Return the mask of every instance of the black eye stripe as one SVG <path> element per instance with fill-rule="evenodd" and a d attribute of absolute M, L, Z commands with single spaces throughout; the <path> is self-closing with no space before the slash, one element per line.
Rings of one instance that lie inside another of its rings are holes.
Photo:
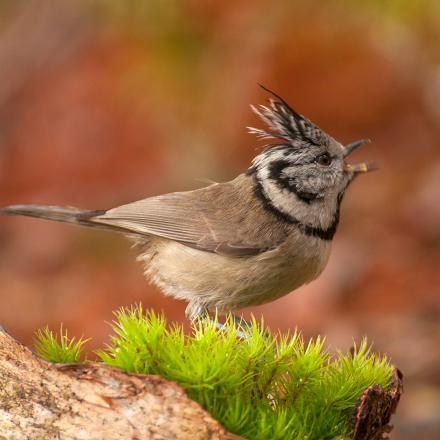
<path fill-rule="evenodd" d="M 306 161 L 298 162 L 293 162 L 288 160 L 284 158 L 271 161 L 268 166 L 269 172 L 268 176 L 270 179 L 279 180 L 282 176 L 284 169 L 294 167 L 298 167 L 306 165 L 310 165 L 317 162 L 317 161 L 324 156 L 327 156 L 329 161 L 331 162 L 337 158 L 337 156 L 331 155 L 327 152 L 324 152 L 313 158 Z"/>
<path fill-rule="evenodd" d="M 269 176 L 268 176 L 270 179 L 279 180 L 280 177 L 284 169 L 292 165 L 291 164 L 290 162 L 286 160 L 280 159 L 281 160 L 276 160 L 272 161 L 269 165 Z"/>
<path fill-rule="evenodd" d="M 299 167 L 306 165 L 310 165 L 317 162 L 317 161 L 322 155 L 322 154 L 318 156 L 313 158 L 306 161 L 298 162 L 293 162 L 285 161 L 284 160 L 285 164 L 284 168 Z M 337 156 L 332 156 L 330 155 L 328 156 L 331 161 L 337 159 Z M 281 160 L 279 161 L 275 161 L 277 162 L 281 162 Z"/>
<path fill-rule="evenodd" d="M 269 176 L 268 176 L 271 180 L 275 181 L 278 187 L 285 189 L 295 194 L 300 199 L 308 204 L 317 199 L 319 195 L 318 193 L 309 192 L 300 190 L 297 185 L 294 179 L 288 176 L 282 176 L 284 169 L 292 166 L 292 164 L 285 160 L 280 159 L 275 161 L 271 162 L 269 166 Z"/>

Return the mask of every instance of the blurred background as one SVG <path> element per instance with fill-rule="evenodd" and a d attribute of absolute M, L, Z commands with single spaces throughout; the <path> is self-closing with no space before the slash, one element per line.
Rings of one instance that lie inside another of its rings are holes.
<path fill-rule="evenodd" d="M 394 423 L 393 439 L 424 440 L 440 438 L 440 111 L 440 4 L 437 0 L 289 1 L 244 1 L 240 2 L 159 0 L 141 1 L 0 0 L 0 206 L 16 203 L 66 204 L 93 209 L 107 208 L 151 195 L 203 186 L 202 179 L 228 180 L 245 169 L 262 145 L 244 127 L 259 124 L 248 105 L 266 102 L 268 96 L 256 83 L 267 85 L 342 143 L 370 137 L 373 143 L 360 149 L 350 160 L 374 160 L 380 164 L 380 171 L 358 178 L 346 195 L 329 265 L 319 280 L 276 302 L 244 311 L 263 317 L 272 330 L 300 327 L 306 337 L 324 334 L 332 348 L 345 350 L 365 335 L 405 373 L 405 392 Z M 61 321 L 72 335 L 92 337 L 90 350 L 107 341 L 114 309 L 141 301 L 145 307 L 163 311 L 169 320 L 184 321 L 184 303 L 165 297 L 145 281 L 128 241 L 117 235 L 24 218 L 0 218 L 0 322 L 13 336 L 30 345 L 35 329 L 47 325 L 57 330 Z"/>

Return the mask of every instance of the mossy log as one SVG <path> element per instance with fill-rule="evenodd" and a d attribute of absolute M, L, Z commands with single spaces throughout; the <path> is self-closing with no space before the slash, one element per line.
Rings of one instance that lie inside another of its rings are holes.
<path fill-rule="evenodd" d="M 0 330 L 0 440 L 20 440 L 24 439 L 43 440 L 77 440 L 81 439 L 98 440 L 190 439 L 195 440 L 201 439 L 237 440 L 242 437 L 229 433 L 198 404 L 190 399 L 182 388 L 176 384 L 154 375 L 127 374 L 118 369 L 99 363 L 73 364 L 51 364 L 37 357 L 29 350 L 5 332 Z M 371 440 L 380 439 L 389 431 L 389 419 L 396 408 L 401 392 L 401 375 L 396 371 L 394 383 L 391 389 L 386 391 L 378 386 L 369 387 L 360 396 L 353 414 L 353 440 L 367 439 Z"/>
<path fill-rule="evenodd" d="M 216 440 L 237 439 L 241 437 L 230 434 L 195 402 L 191 400 L 177 384 L 152 375 L 127 374 L 118 369 L 99 363 L 75 364 L 51 364 L 38 358 L 27 348 L 2 331 L 0 335 L 0 440 L 21 440 L 25 439 L 42 440 L 73 440 L 160 439 Z"/>

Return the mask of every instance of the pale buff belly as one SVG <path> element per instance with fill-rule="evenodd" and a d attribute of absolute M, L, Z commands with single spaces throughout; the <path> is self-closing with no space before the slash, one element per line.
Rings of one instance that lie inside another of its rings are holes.
<path fill-rule="evenodd" d="M 311 237 L 301 242 L 303 246 L 286 241 L 280 248 L 251 257 L 229 257 L 197 250 L 172 241 L 154 239 L 146 245 L 138 259 L 145 263 L 145 275 L 167 294 L 179 299 L 183 299 L 209 309 L 217 308 L 221 312 L 233 311 L 251 305 L 261 304 L 272 301 L 315 279 L 322 271 L 327 262 L 330 250 L 330 242 Z"/>

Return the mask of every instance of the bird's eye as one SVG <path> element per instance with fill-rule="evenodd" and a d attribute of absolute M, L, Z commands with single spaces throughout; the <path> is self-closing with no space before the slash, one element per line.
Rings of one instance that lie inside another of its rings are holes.
<path fill-rule="evenodd" d="M 324 166 L 328 166 L 331 164 L 332 160 L 332 159 L 329 154 L 325 153 L 316 158 L 316 162 L 320 165 Z"/>

